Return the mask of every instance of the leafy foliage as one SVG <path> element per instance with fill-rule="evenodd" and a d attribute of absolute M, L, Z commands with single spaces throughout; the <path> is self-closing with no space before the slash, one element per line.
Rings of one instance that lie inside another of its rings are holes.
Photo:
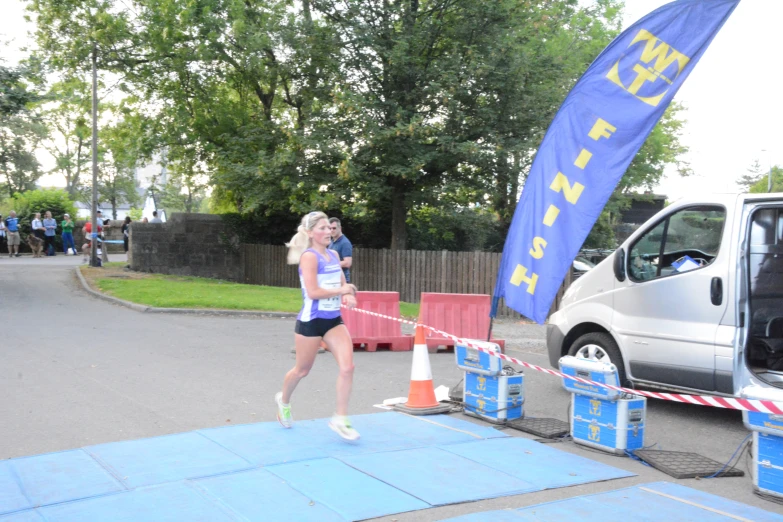
<path fill-rule="evenodd" d="M 40 189 L 18 194 L 4 204 L 8 207 L 2 215 L 7 215 L 8 211 L 15 210 L 20 221 L 20 226 L 23 233 L 27 234 L 31 232 L 31 223 L 35 213 L 39 213 L 43 216 L 46 211 L 52 211 L 52 216 L 59 224 L 63 219 L 64 214 L 67 213 L 75 218 L 76 214 L 76 209 L 73 202 L 66 191 L 59 189 Z"/>
<path fill-rule="evenodd" d="M 0 64 L 0 181 L 4 193 L 10 197 L 33 189 L 38 178 L 43 174 L 35 154 L 35 150 L 46 131 L 38 116 L 31 108 L 33 104 L 41 99 L 41 95 L 34 91 L 35 87 L 30 80 L 33 75 L 33 71 L 22 68 L 10 68 Z"/>
<path fill-rule="evenodd" d="M 36 40 L 49 64 L 62 71 L 83 72 L 94 52 L 100 69 L 118 74 L 118 88 L 129 95 L 122 111 L 128 147 L 113 147 L 110 164 L 121 173 L 119 152 L 143 162 L 155 149 L 167 151 L 168 183 L 153 188 L 166 209 L 192 211 L 202 204 L 210 184 L 210 209 L 243 213 L 236 224 L 253 237 L 282 242 L 289 239 L 301 214 L 316 208 L 344 219 L 347 235 L 358 245 L 400 248 L 496 248 L 509 225 L 537 146 L 565 96 L 587 66 L 620 30 L 620 0 L 597 0 L 587 7 L 576 0 L 496 0 L 297 0 L 30 0 L 38 25 Z M 618 194 L 653 185 L 669 163 L 686 172 L 688 166 L 677 163 L 684 149 L 678 140 L 681 123 L 675 106 L 657 127 L 618 188 Z"/>

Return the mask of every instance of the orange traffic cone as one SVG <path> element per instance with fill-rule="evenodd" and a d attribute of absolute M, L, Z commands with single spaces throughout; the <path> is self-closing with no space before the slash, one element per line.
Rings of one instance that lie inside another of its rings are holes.
<path fill-rule="evenodd" d="M 406 403 L 393 406 L 396 410 L 415 415 L 425 415 L 449 412 L 452 405 L 446 404 L 440 405 L 435 396 L 432 374 L 424 333 L 424 329 L 421 325 L 417 325 L 415 333 L 411 377 L 408 399 Z"/>

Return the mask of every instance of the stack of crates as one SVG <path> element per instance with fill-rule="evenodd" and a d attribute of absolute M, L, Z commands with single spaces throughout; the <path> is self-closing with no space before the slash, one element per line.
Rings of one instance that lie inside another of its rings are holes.
<path fill-rule="evenodd" d="M 773 496 L 779 498 L 783 498 L 783 416 L 767 413 L 743 411 L 743 421 L 746 427 L 753 432 L 751 473 L 753 480 L 753 487 L 756 492 Z M 780 389 L 767 389 L 754 386 L 743 391 L 742 396 L 749 399 L 780 401 Z"/>
<path fill-rule="evenodd" d="M 502 368 L 501 359 L 458 343 L 455 349 L 456 365 L 464 371 L 463 401 L 465 413 L 498 424 L 504 424 L 509 421 L 523 417 L 524 391 L 523 373 L 509 368 Z M 470 342 L 496 353 L 500 353 L 500 348 L 496 343 L 477 341 Z"/>
<path fill-rule="evenodd" d="M 628 450 L 641 449 L 644 445 L 644 429 L 646 413 L 646 398 L 628 394 L 615 390 L 564 378 L 563 387 L 572 394 L 572 400 L 570 420 L 570 433 L 575 443 L 616 454 L 623 454 Z M 567 356 L 560 359 L 559 364 L 562 373 L 599 383 L 619 386 L 617 369 L 613 364 Z"/>

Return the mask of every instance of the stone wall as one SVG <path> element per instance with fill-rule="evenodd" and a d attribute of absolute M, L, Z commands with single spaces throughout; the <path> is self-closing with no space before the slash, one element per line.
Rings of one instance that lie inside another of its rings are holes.
<path fill-rule="evenodd" d="M 133 222 L 130 228 L 130 247 L 128 259 L 131 270 L 168 274 L 200 276 L 241 282 L 243 278 L 243 270 L 238 239 L 234 233 L 229 230 L 219 215 L 174 213 L 166 223 L 160 224 Z"/>

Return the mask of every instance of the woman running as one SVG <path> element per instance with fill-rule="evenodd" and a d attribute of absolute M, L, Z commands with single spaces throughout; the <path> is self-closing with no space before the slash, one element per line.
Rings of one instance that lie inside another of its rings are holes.
<path fill-rule="evenodd" d="M 356 304 L 355 296 L 356 286 L 347 284 L 336 252 L 328 250 L 331 237 L 328 219 L 323 212 L 312 212 L 303 217 L 297 233 L 288 244 L 288 264 L 298 264 L 304 302 L 295 326 L 296 365 L 285 375 L 282 391 L 274 395 L 278 410 L 277 417 L 283 427 L 290 428 L 293 423 L 290 402 L 291 396 L 300 380 L 306 376 L 312 367 L 322 340 L 326 343 L 337 362 L 339 369 L 336 390 L 336 410 L 328 426 L 346 440 L 357 440 L 360 435 L 351 425 L 347 413 L 354 369 L 352 340 L 340 314 L 341 303 L 352 309 Z"/>

